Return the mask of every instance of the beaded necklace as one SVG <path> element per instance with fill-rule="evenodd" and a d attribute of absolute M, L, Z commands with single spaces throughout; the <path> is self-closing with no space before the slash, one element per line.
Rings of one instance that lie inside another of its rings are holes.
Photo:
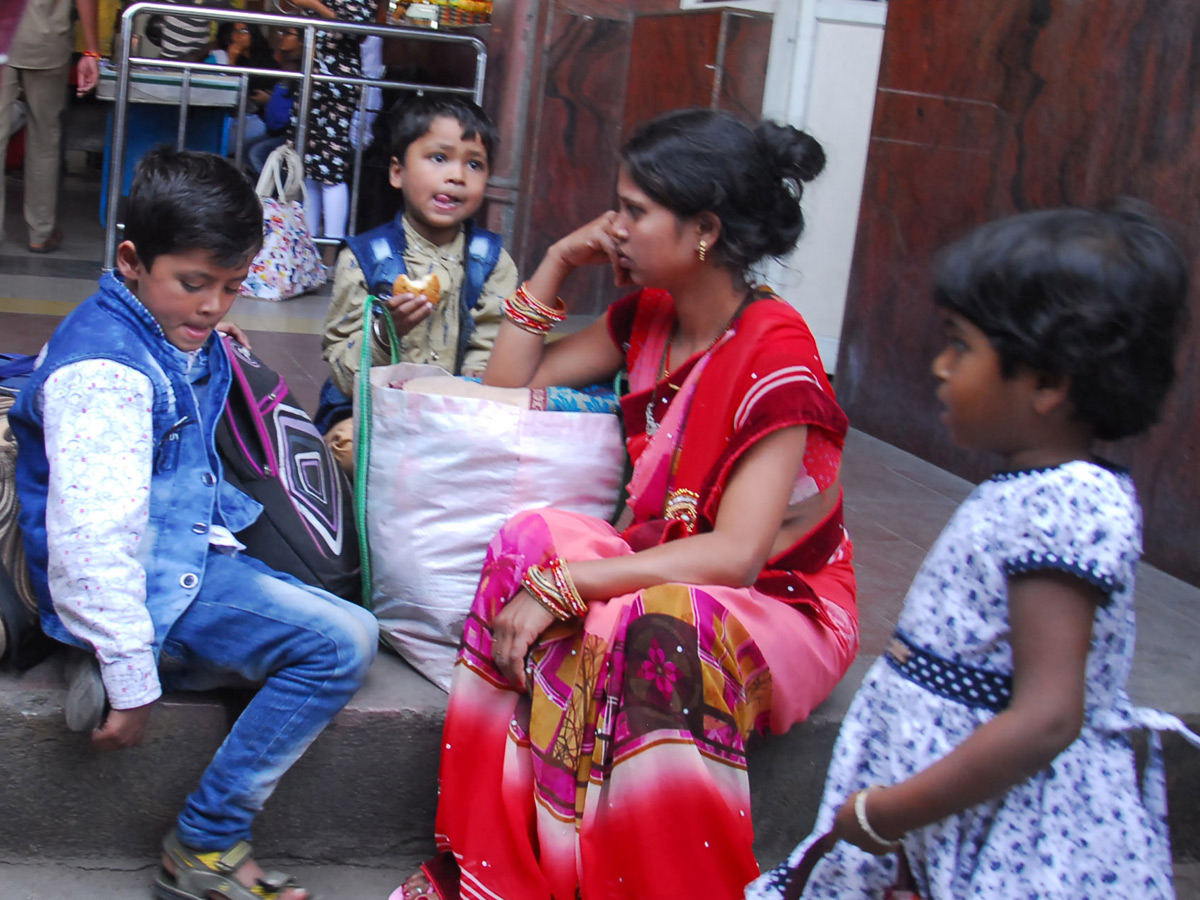
<path fill-rule="evenodd" d="M 645 408 L 645 434 L 650 438 L 658 431 L 659 423 L 652 412 L 658 400 L 658 386 L 666 376 L 672 342 L 678 333 L 678 319 L 672 327 L 672 332 L 665 343 L 655 379 L 655 386 Z M 737 320 L 754 295 L 755 289 L 751 287 L 738 305 L 725 325 L 700 355 L 707 354 L 735 324 Z M 679 385 L 667 384 L 671 390 L 678 391 Z"/>

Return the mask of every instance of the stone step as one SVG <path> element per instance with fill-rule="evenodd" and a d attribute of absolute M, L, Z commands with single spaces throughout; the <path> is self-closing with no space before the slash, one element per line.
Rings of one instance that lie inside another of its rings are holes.
<path fill-rule="evenodd" d="M 60 660 L 54 657 L 21 677 L 0 669 L 0 859 L 154 858 L 160 841 L 236 713 L 241 698 L 232 694 L 175 695 L 161 701 L 144 746 L 103 756 L 91 750 L 87 737 L 66 732 L 62 719 L 63 685 Z M 366 866 L 425 857 L 431 853 L 438 757 L 446 696 L 395 656 L 381 652 L 363 689 L 283 780 L 256 827 L 256 847 L 264 856 Z M 882 652 L 896 623 L 906 587 L 949 515 L 971 488 L 967 482 L 862 433 L 850 432 L 843 458 L 847 525 L 855 541 L 863 654 L 827 701 L 804 724 L 757 744 L 749 759 L 759 861 L 767 866 L 780 860 L 812 826 L 831 752 L 843 715 L 872 658 Z M 1137 581 L 1138 643 L 1129 688 L 1134 701 L 1176 714 L 1200 732 L 1200 589 L 1141 565 Z M 1165 741 L 1175 859 L 1200 862 L 1200 753 L 1170 734 Z"/>
<path fill-rule="evenodd" d="M 144 745 L 108 755 L 94 752 L 85 736 L 66 732 L 62 716 L 64 693 L 60 659 L 56 656 L 22 676 L 0 673 L 0 793 L 5 807 L 0 819 L 0 859 L 125 857 L 153 859 L 160 841 L 245 698 L 235 692 L 167 696 L 156 710 Z M 349 865 L 384 866 L 427 857 L 432 851 L 438 755 L 446 696 L 394 655 L 382 653 L 362 690 L 283 780 L 256 827 L 256 849 L 265 856 Z M 750 770 L 759 859 L 765 866 L 779 861 L 810 828 L 819 801 L 826 768 L 843 714 L 870 661 L 863 657 L 810 720 L 783 736 L 765 739 L 752 749 Z M 1176 857 L 1196 861 L 1200 844 L 1200 753 L 1168 736 L 1167 755 Z"/>
<path fill-rule="evenodd" d="M 0 883 L 4 888 L 4 900 L 146 900 L 154 875 L 154 864 L 144 858 L 127 859 L 110 857 L 93 859 L 0 859 Z M 280 867 L 295 875 L 304 886 L 327 900 L 384 900 L 405 874 L 416 868 L 415 859 L 397 866 L 390 863 L 377 866 L 320 864 L 304 861 L 269 860 L 271 865 Z M 1177 863 L 1175 867 L 1175 886 L 1178 900 L 1200 900 L 1200 863 Z"/>
<path fill-rule="evenodd" d="M 0 861 L 0 896 L 8 900 L 149 900 L 157 868 L 157 862 L 151 857 L 126 858 L 110 856 L 94 858 L 5 858 Z M 385 861 L 376 866 L 320 863 L 302 860 L 266 859 L 267 866 L 285 871 L 313 894 L 326 900 L 384 900 L 406 875 L 417 868 L 418 860 Z M 1181 893 L 1180 900 L 1189 900 Z"/>

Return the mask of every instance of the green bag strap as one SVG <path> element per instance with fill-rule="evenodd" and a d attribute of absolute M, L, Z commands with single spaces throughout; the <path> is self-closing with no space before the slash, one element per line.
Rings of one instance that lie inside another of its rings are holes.
<path fill-rule="evenodd" d="M 619 405 L 620 399 L 631 391 L 627 366 L 623 365 L 613 378 L 613 389 L 618 401 L 617 419 L 620 429 L 623 462 L 619 496 L 612 514 L 609 520 L 610 525 L 616 526 L 624 511 L 629 495 L 628 486 L 632 477 L 633 465 L 627 449 L 627 434 L 623 417 Z"/>
<path fill-rule="evenodd" d="M 368 610 L 372 609 L 372 587 L 370 554 L 367 530 L 367 486 L 372 428 L 372 411 L 370 373 L 372 363 L 373 327 L 375 317 L 382 321 L 388 340 L 391 364 L 399 363 L 399 341 L 391 315 L 385 306 L 372 294 L 365 300 L 358 377 L 358 422 L 355 457 L 354 486 L 354 505 L 360 552 L 363 604 Z"/>

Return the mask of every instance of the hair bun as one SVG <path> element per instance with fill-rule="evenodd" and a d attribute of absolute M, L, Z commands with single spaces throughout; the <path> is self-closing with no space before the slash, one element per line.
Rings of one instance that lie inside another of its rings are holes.
<path fill-rule="evenodd" d="M 721 220 L 720 237 L 712 251 L 715 263 L 742 274 L 765 257 L 782 257 L 792 250 L 804 229 L 801 201 L 804 185 L 824 169 L 825 156 L 817 140 L 796 128 L 765 122 L 752 126 L 728 112 L 702 108 L 669 111 L 637 127 L 622 149 L 622 159 L 631 178 L 647 195 L 682 219 L 707 212 Z"/>
<path fill-rule="evenodd" d="M 826 160 L 825 154 L 819 142 L 810 135 L 794 127 L 764 120 L 755 129 L 756 136 L 770 164 L 774 167 L 780 179 L 792 179 L 801 183 L 812 181 L 823 171 Z"/>

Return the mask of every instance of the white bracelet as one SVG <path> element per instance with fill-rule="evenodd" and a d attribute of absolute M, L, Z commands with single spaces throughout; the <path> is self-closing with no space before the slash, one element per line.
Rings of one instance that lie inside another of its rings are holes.
<path fill-rule="evenodd" d="M 854 803 L 854 810 L 857 822 L 864 833 L 874 842 L 880 846 L 895 850 L 901 846 L 901 840 L 887 840 L 877 833 L 869 823 L 866 813 L 865 804 L 868 793 L 879 785 L 874 785 L 856 792 Z"/>

